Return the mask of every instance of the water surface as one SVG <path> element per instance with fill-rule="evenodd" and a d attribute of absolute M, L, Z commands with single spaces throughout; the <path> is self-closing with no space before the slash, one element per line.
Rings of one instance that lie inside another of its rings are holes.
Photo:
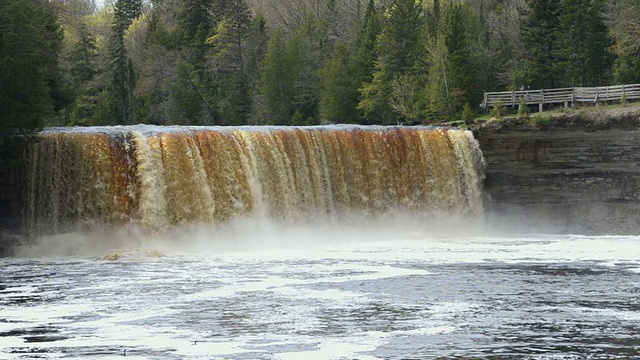
<path fill-rule="evenodd" d="M 626 359 L 640 357 L 640 237 L 532 236 L 515 237 L 428 237 L 416 234 L 399 238 L 332 242 L 311 245 L 223 251 L 162 251 L 119 250 L 102 259 L 83 257 L 0 258 L 0 359 L 54 358 L 79 359 L 133 358 L 146 359 L 433 359 L 485 358 L 490 359 Z"/>

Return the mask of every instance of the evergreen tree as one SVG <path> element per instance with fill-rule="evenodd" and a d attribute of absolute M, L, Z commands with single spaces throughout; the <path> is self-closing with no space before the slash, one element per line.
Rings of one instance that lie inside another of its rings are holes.
<path fill-rule="evenodd" d="M 587 86 L 602 85 L 611 65 L 612 58 L 607 50 L 611 44 L 608 34 L 608 29 L 605 23 L 605 3 L 601 0 L 563 0 L 561 4 L 561 13 L 559 17 L 559 29 L 554 66 L 556 74 L 564 75 L 564 86 Z"/>
<path fill-rule="evenodd" d="M 529 85 L 533 88 L 552 88 L 556 87 L 558 80 L 555 67 L 557 52 L 559 21 L 561 2 L 556 0 L 527 0 L 528 7 L 525 12 L 525 18 L 522 24 L 522 41 L 524 49 L 525 60 L 523 66 L 523 70 L 524 74 L 521 80 L 527 82 L 527 84 L 513 84 L 517 86 Z"/>
<path fill-rule="evenodd" d="M 293 32 L 287 46 L 289 55 L 293 65 L 290 69 L 294 75 L 293 88 L 294 115 L 298 122 L 293 122 L 293 125 L 312 125 L 318 123 L 319 115 L 319 107 L 322 87 L 321 74 L 326 49 L 323 42 L 324 38 L 324 29 L 320 20 L 308 15 L 301 25 Z"/>
<path fill-rule="evenodd" d="M 177 31 L 180 42 L 183 48 L 182 54 L 195 68 L 198 73 L 198 80 L 204 79 L 204 74 L 200 73 L 204 66 L 205 56 L 207 49 L 205 42 L 215 28 L 218 21 L 214 21 L 215 15 L 211 13 L 214 11 L 214 0 L 184 0 L 182 7 L 177 17 Z"/>
<path fill-rule="evenodd" d="M 208 32 L 211 26 L 211 19 L 209 14 L 213 0 L 183 0 L 181 9 L 177 17 L 177 24 L 179 33 L 182 39 L 185 43 L 196 44 L 196 45 L 203 44 L 206 38 L 202 37 L 200 34 Z M 203 27 L 206 31 L 200 31 Z"/>
<path fill-rule="evenodd" d="M 85 24 L 82 23 L 78 31 L 79 39 L 77 43 L 73 46 L 72 50 L 68 56 L 71 66 L 69 73 L 75 91 L 78 92 L 81 85 L 93 79 L 96 72 L 97 49 L 95 40 L 88 30 Z"/>
<path fill-rule="evenodd" d="M 337 4 L 336 0 L 327 0 L 327 9 L 325 17 L 326 29 L 326 40 L 329 50 L 332 51 L 334 45 L 340 40 L 344 40 L 345 32 L 343 28 L 340 19 L 340 15 L 338 12 Z"/>
<path fill-rule="evenodd" d="M 480 104 L 481 94 L 479 87 L 479 76 L 477 62 L 475 62 L 469 30 L 474 28 L 475 15 L 470 10 L 467 5 L 459 4 L 455 5 L 450 5 L 446 15 L 446 26 L 444 36 L 444 40 L 447 52 L 446 61 L 449 91 L 448 98 L 452 103 L 453 112 L 450 116 L 455 116 L 459 115 L 465 104 Z"/>
<path fill-rule="evenodd" d="M 337 42 L 334 47 L 334 51 L 331 57 L 327 62 L 322 70 L 323 86 L 320 108 L 320 117 L 325 120 L 335 123 L 356 123 L 360 122 L 359 113 L 356 108 L 358 104 L 358 90 L 360 83 L 354 68 L 349 48 L 344 42 Z"/>
<path fill-rule="evenodd" d="M 260 81 L 261 85 L 261 92 L 264 103 L 259 111 L 260 116 L 266 124 L 290 125 L 295 110 L 294 101 L 294 84 L 297 74 L 291 70 L 295 69 L 297 59 L 294 58 L 288 49 L 288 43 L 283 30 L 276 30 L 272 34 L 268 44 L 266 56 L 262 68 Z"/>
<path fill-rule="evenodd" d="M 70 124 L 75 125 L 90 125 L 99 93 L 99 89 L 95 80 L 98 71 L 97 67 L 98 53 L 94 37 L 89 33 L 85 24 L 81 24 L 78 33 L 78 40 L 67 57 L 67 61 L 70 63 L 69 76 L 71 84 L 75 93 L 75 99 L 70 116 Z"/>
<path fill-rule="evenodd" d="M 268 40 L 265 18 L 260 14 L 257 14 L 253 19 L 250 25 L 247 49 L 249 49 L 247 57 L 247 70 L 249 85 L 249 92 L 251 99 L 251 111 L 247 124 L 255 124 L 259 121 L 258 116 L 260 104 L 262 100 L 260 85 L 260 70 L 266 56 Z"/>
<path fill-rule="evenodd" d="M 117 124 L 128 124 L 133 113 L 133 93 L 135 86 L 135 75 L 132 62 L 127 55 L 124 42 L 124 34 L 134 19 L 141 15 L 141 0 L 117 0 L 114 9 L 114 19 L 112 25 L 112 34 L 109 45 L 110 60 L 109 67 L 111 82 L 108 91 L 110 92 L 102 99 L 110 104 L 110 116 L 106 119 L 101 119 L 100 122 L 108 122 L 110 117 Z"/>
<path fill-rule="evenodd" d="M 356 48 L 354 58 L 354 62 L 353 71 L 357 77 L 356 82 L 360 86 L 364 83 L 369 83 L 373 80 L 374 67 L 377 57 L 377 52 L 376 47 L 377 39 L 382 30 L 382 25 L 381 20 L 376 8 L 374 0 L 369 0 L 362 27 L 356 40 Z"/>
<path fill-rule="evenodd" d="M 2 0 L 0 6 L 0 148 L 15 136 L 27 135 L 37 130 L 44 124 L 45 118 L 53 115 L 56 108 L 56 95 L 59 78 L 58 56 L 62 45 L 62 33 L 46 2 L 27 0 Z"/>
<path fill-rule="evenodd" d="M 238 125 L 247 123 L 251 110 L 250 83 L 247 62 L 250 56 L 249 52 L 256 50 L 248 48 L 248 39 L 251 35 L 251 11 L 244 0 L 232 0 L 228 10 L 219 21 L 213 36 L 205 42 L 212 47 L 212 52 L 209 57 L 211 62 L 210 68 L 219 92 L 217 107 L 220 113 L 221 124 L 229 124 Z"/>
<path fill-rule="evenodd" d="M 372 81 L 361 88 L 362 99 L 358 106 L 369 123 L 391 123 L 403 121 L 402 117 L 391 105 L 388 100 L 392 96 L 394 83 L 398 83 L 398 79 L 414 67 L 419 53 L 419 41 L 423 26 L 423 10 L 421 1 L 407 0 L 395 0 L 392 5 L 387 11 L 381 34 L 377 38 L 376 48 L 378 55 L 377 71 L 374 73 Z"/>
<path fill-rule="evenodd" d="M 382 25 L 376 9 L 374 0 L 370 0 L 367 7 L 362 26 L 355 40 L 355 50 L 352 56 L 350 48 L 346 43 L 340 42 L 335 46 L 331 57 L 326 63 L 322 71 L 323 83 L 323 92 L 321 98 L 321 118 L 332 122 L 365 123 L 362 113 L 357 107 L 361 99 L 359 90 L 363 83 L 370 83 L 373 77 L 374 65 L 376 58 L 376 40 L 381 31 Z"/>

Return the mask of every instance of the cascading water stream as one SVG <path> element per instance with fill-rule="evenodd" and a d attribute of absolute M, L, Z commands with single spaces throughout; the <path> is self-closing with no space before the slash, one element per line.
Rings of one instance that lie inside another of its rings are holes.
<path fill-rule="evenodd" d="M 234 128 L 158 127 L 141 125 L 126 127 L 83 128 L 58 128 L 46 130 L 39 141 L 28 150 L 26 217 L 27 232 L 32 235 L 105 229 L 131 224 L 153 231 L 196 224 L 217 225 L 239 216 L 254 216 L 280 220 L 310 217 L 339 217 L 351 214 L 380 215 L 390 212 L 450 213 L 476 217 L 482 214 L 481 189 L 482 156 L 473 135 L 467 131 L 418 127 L 371 127 L 349 126 L 314 127 L 238 127 Z"/>

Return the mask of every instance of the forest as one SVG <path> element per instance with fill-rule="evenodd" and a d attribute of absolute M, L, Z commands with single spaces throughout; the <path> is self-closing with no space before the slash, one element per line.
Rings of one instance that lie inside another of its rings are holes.
<path fill-rule="evenodd" d="M 0 0 L 0 134 L 7 135 L 26 133 L 48 126 L 86 126 L 135 124 L 230 125 L 309 125 L 339 123 L 370 124 L 425 124 L 457 119 L 479 113 L 484 91 L 640 83 L 640 2 L 634 0 L 175 0 Z"/>

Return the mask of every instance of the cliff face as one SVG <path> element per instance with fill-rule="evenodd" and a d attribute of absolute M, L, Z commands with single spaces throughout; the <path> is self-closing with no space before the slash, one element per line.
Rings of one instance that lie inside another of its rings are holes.
<path fill-rule="evenodd" d="M 530 120 L 506 120 L 486 124 L 475 130 L 487 164 L 484 190 L 489 211 L 533 226 L 539 229 L 551 228 L 555 231 L 589 234 L 636 234 L 640 232 L 640 110 L 634 108 L 620 110 L 575 112 L 546 119 L 544 127 L 534 126 Z"/>
<path fill-rule="evenodd" d="M 23 178 L 22 173 L 23 169 L 22 156 L 23 148 L 21 143 L 16 144 L 12 139 L 2 138 L 0 142 L 2 145 L 0 148 L 0 256 L 8 253 L 10 248 L 14 246 L 18 241 L 22 226 L 21 218 L 22 200 Z"/>

